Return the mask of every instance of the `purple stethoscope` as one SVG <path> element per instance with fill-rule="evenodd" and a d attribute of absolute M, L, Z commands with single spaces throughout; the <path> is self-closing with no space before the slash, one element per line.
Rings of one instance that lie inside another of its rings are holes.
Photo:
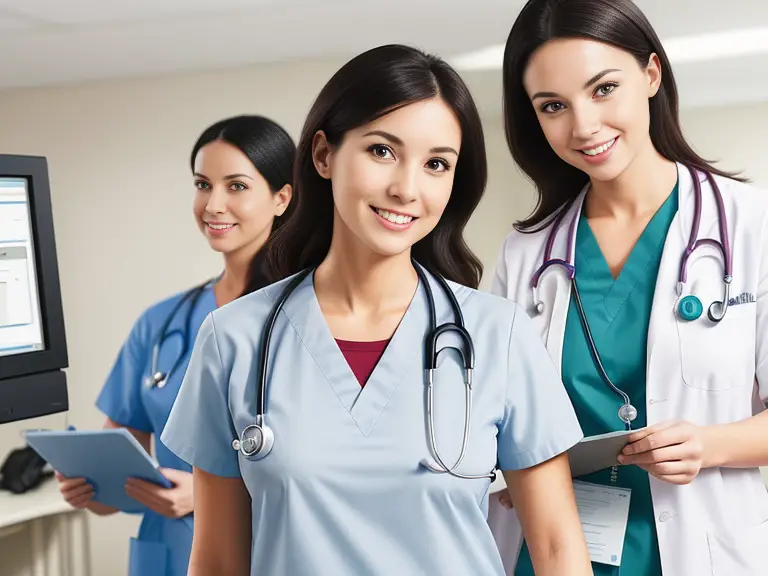
<path fill-rule="evenodd" d="M 677 309 L 678 315 L 682 320 L 691 321 L 698 319 L 703 312 L 703 304 L 696 295 L 688 295 L 681 298 L 687 278 L 687 266 L 689 259 L 696 249 L 705 245 L 713 246 L 718 249 L 723 259 L 724 275 L 723 280 L 724 290 L 723 301 L 713 301 L 708 308 L 707 317 L 716 324 L 724 318 L 728 308 L 730 288 L 732 281 L 732 263 L 724 204 L 721 192 L 713 176 L 709 172 L 705 174 L 714 194 L 717 203 L 720 241 L 709 238 L 698 239 L 702 208 L 702 197 L 701 182 L 695 169 L 688 167 L 693 180 L 694 192 L 694 217 L 688 243 L 682 257 L 676 291 L 679 299 Z M 573 216 L 568 229 L 567 260 L 552 258 L 552 250 L 558 231 L 567 211 L 563 209 L 555 218 L 547 238 L 542 264 L 531 277 L 531 286 L 535 311 L 537 315 L 544 312 L 544 304 L 538 297 L 538 286 L 543 273 L 552 266 L 562 267 L 568 274 L 581 323 L 592 356 L 599 373 L 606 384 L 622 397 L 623 403 L 618 412 L 619 417 L 625 424 L 627 429 L 631 429 L 631 422 L 637 418 L 637 409 L 631 404 L 629 396 L 612 382 L 603 366 L 588 324 L 575 278 L 575 263 L 573 249 L 578 210 Z"/>

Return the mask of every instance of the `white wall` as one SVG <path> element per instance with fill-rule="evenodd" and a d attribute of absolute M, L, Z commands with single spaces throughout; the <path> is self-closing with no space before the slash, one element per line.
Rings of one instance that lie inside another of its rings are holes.
<path fill-rule="evenodd" d="M 82 428 L 101 427 L 103 417 L 92 404 L 121 344 L 137 315 L 150 303 L 217 272 L 220 262 L 199 236 L 191 216 L 192 185 L 188 165 L 189 150 L 201 129 L 215 120 L 237 113 L 262 113 L 282 123 L 296 138 L 314 96 L 336 66 L 335 64 L 263 66 L 218 74 L 196 75 L 0 93 L 0 152 L 43 155 L 49 158 L 54 213 L 70 358 L 70 413 L 0 427 L 0 458 L 20 442 L 18 431 L 28 427 L 62 428 L 67 422 Z M 499 119 L 487 119 L 486 128 L 490 170 L 489 190 L 467 229 L 467 240 L 487 267 L 483 285 L 487 287 L 500 243 L 515 219 L 525 216 L 532 207 L 531 187 L 520 176 L 509 157 Z M 705 156 L 727 158 L 726 167 L 745 169 L 760 183 L 768 187 L 768 165 L 761 159 L 768 147 L 764 134 L 768 129 L 768 105 L 732 110 L 703 110 L 684 114 L 686 132 Z M 125 516 L 92 519 L 94 574 L 124 574 L 128 540 L 137 531 L 137 518 Z M 26 576 L 21 562 L 27 553 L 22 538 L 0 541 L 3 576 Z"/>

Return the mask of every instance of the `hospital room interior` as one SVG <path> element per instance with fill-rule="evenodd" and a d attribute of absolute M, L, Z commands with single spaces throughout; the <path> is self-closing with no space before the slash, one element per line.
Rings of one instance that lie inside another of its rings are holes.
<path fill-rule="evenodd" d="M 27 446 L 24 435 L 29 430 L 101 430 L 106 418 L 95 402 L 135 321 L 150 305 L 220 274 L 222 260 L 201 234 L 191 212 L 195 188 L 189 164 L 193 144 L 204 129 L 221 119 L 255 113 L 279 123 L 296 142 L 312 103 L 330 76 L 352 57 L 378 45 L 402 43 L 439 55 L 454 67 L 470 89 L 481 116 L 488 162 L 486 193 L 465 229 L 465 239 L 484 267 L 480 290 L 489 291 L 504 237 L 535 208 L 534 187 L 512 160 L 505 135 L 502 96 L 503 48 L 523 0 L 392 0 L 384 4 L 349 0 L 258 2 L 254 0 L 109 0 L 0 0 L 0 154 L 44 158 L 47 174 L 35 173 L 39 190 L 48 186 L 66 340 L 66 410 L 52 408 L 42 417 L 19 417 L 2 387 L 12 385 L 0 364 L 0 462 Z M 745 0 L 636 0 L 667 50 L 679 88 L 681 124 L 686 137 L 698 154 L 723 170 L 739 172 L 758 188 L 768 189 L 768 3 Z M 20 493 L 0 489 L 0 576 L 127 576 L 131 538 L 138 534 L 142 514 L 96 515 L 67 505 L 48 466 L 29 488 Z M 6 271 L 0 257 L 0 306 L 15 306 L 2 290 Z M 5 354 L 2 332 L 6 311 L 0 308 L 0 361 Z M 5 221 L 0 218 L 0 254 L 3 247 Z"/>

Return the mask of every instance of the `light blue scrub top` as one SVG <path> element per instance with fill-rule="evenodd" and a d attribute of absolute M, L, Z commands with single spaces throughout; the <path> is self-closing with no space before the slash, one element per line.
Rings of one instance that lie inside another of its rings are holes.
<path fill-rule="evenodd" d="M 209 285 L 197 301 L 191 319 L 188 350 L 163 388 L 150 388 L 144 383 L 150 374 L 153 347 L 160 337 L 161 329 L 184 293 L 178 294 L 155 305 L 144 312 L 134 325 L 97 400 L 96 406 L 109 418 L 118 424 L 155 435 L 155 452 L 160 466 L 191 472 L 191 467 L 171 452 L 159 438 L 179 390 L 191 353 L 195 337 L 204 319 L 216 306 L 213 290 Z M 130 541 L 129 576 L 183 576 L 187 574 L 192 539 L 193 515 L 180 519 L 169 519 L 148 509 L 144 514 L 138 536 Z M 177 311 L 167 331 L 168 336 L 160 350 L 158 369 L 169 371 L 183 350 L 182 335 L 186 333 L 186 323 L 191 304 L 189 298 Z"/>
<path fill-rule="evenodd" d="M 214 310 L 201 327 L 185 380 L 162 437 L 168 447 L 193 466 L 222 477 L 243 478 L 252 502 L 252 575 L 316 576 L 320 574 L 357 574 L 369 576 L 460 574 L 505 575 L 500 556 L 486 519 L 490 479 L 461 479 L 428 471 L 418 463 L 430 454 L 426 432 L 424 340 L 429 321 L 425 290 L 421 285 L 376 367 L 363 389 L 345 360 L 326 323 L 318 303 L 310 274 L 290 297 L 275 323 L 268 364 L 267 421 L 276 434 L 273 450 L 266 458 L 252 463 L 230 446 L 243 428 L 254 423 L 257 393 L 257 370 L 263 325 L 287 279 Z M 531 467 L 564 452 L 583 437 L 576 416 L 553 363 L 524 311 L 511 301 L 451 283 L 463 312 L 467 328 L 473 338 L 476 355 L 470 440 L 459 473 L 486 474 L 497 464 L 504 471 Z M 462 364 L 454 351 L 444 351 L 435 375 L 435 435 L 443 460 L 454 463 L 462 442 L 465 391 Z M 447 298 L 434 279 L 430 279 L 439 323 L 454 320 Z M 458 342 L 449 336 L 441 337 L 440 346 Z"/>

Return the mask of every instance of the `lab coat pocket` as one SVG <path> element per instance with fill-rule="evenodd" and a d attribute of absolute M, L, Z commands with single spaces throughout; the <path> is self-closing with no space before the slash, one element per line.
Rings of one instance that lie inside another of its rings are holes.
<path fill-rule="evenodd" d="M 743 530 L 732 531 L 726 534 L 709 533 L 707 537 L 712 565 L 712 576 L 764 576 L 768 571 L 764 552 L 768 539 L 768 519 L 762 523 Z"/>
<path fill-rule="evenodd" d="M 687 321 L 677 318 L 676 322 L 679 341 L 682 376 L 685 385 L 691 388 L 709 391 L 724 391 L 752 384 L 755 364 L 755 304 L 730 305 L 725 316 L 719 323 L 714 323 L 707 318 L 706 311 L 707 303 L 704 312 L 697 320 Z"/>
<path fill-rule="evenodd" d="M 144 541 L 135 538 L 131 538 L 130 543 L 129 558 L 129 576 L 166 576 L 168 573 L 168 549 L 166 545 L 158 542 Z"/>

